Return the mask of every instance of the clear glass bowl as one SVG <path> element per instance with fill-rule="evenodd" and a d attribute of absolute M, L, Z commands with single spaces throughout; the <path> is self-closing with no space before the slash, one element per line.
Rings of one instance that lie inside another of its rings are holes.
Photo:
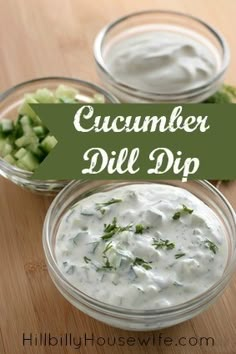
<path fill-rule="evenodd" d="M 189 319 L 195 316 L 206 309 L 212 304 L 223 291 L 227 285 L 235 269 L 236 261 L 236 232 L 235 215 L 233 209 L 225 198 L 216 188 L 206 181 L 189 181 L 185 183 L 178 181 L 120 181 L 111 180 L 113 181 L 73 181 L 60 192 L 51 205 L 46 216 L 43 229 L 43 245 L 50 276 L 58 289 L 67 300 L 76 307 L 85 313 L 96 319 L 115 327 L 131 330 L 154 330 L 171 326 Z M 124 185 L 133 184 L 141 184 L 143 183 L 158 183 L 182 187 L 192 193 L 208 205 L 220 219 L 225 232 L 228 244 L 228 257 L 226 266 L 222 277 L 210 288 L 199 296 L 187 302 L 174 306 L 157 310 L 155 309 L 136 311 L 113 306 L 97 300 L 87 295 L 69 283 L 60 271 L 57 265 L 55 254 L 55 242 L 58 229 L 63 216 L 74 203 L 98 192 L 112 190 Z"/>
<path fill-rule="evenodd" d="M 83 96 L 93 97 L 96 93 L 104 95 L 106 103 L 118 103 L 117 99 L 98 86 L 88 82 L 76 79 L 61 77 L 47 77 L 45 78 L 40 78 L 21 83 L 0 94 L 0 119 L 7 118 L 14 120 L 16 120 L 18 113 L 18 109 L 24 98 L 25 93 L 33 92 L 40 88 L 56 89 L 58 85 L 63 84 L 78 89 Z M 22 170 L 8 163 L 0 158 L 0 175 L 10 180 L 19 186 L 24 187 L 32 191 L 45 194 L 46 195 L 54 194 L 63 188 L 68 182 L 67 180 L 62 180 L 58 181 L 54 180 L 31 180 L 32 172 Z"/>
<path fill-rule="evenodd" d="M 97 72 L 105 86 L 108 90 L 116 95 L 122 102 L 141 103 L 198 103 L 203 101 L 217 91 L 223 81 L 225 72 L 229 63 L 230 55 L 228 46 L 222 35 L 207 23 L 193 16 L 178 12 L 159 10 L 149 10 L 130 14 L 120 18 L 104 27 L 97 36 L 94 43 L 94 55 L 97 67 Z M 139 33 L 145 32 L 157 24 L 161 24 L 175 26 L 176 30 L 187 30 L 196 35 L 200 35 L 212 45 L 218 54 L 220 63 L 219 68 L 215 75 L 207 83 L 196 88 L 176 93 L 149 92 L 132 87 L 119 81 L 108 69 L 106 63 L 105 54 L 107 50 L 112 44 L 115 39 L 126 38 L 132 29 L 132 32 L 139 31 Z"/>

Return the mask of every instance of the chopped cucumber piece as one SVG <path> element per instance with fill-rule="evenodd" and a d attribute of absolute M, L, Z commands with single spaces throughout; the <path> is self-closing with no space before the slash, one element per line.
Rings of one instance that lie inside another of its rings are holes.
<path fill-rule="evenodd" d="M 26 170 L 31 171 L 32 171 L 36 170 L 39 165 L 39 162 L 35 156 L 29 151 L 27 151 L 27 153 L 18 161 L 24 166 Z"/>
<path fill-rule="evenodd" d="M 59 99 L 61 98 L 63 99 L 67 98 L 74 99 L 77 94 L 79 93 L 77 89 L 70 87 L 69 87 L 65 85 L 59 85 L 55 92 L 55 97 Z"/>
<path fill-rule="evenodd" d="M 1 156 L 4 157 L 9 154 L 13 151 L 13 149 L 12 145 L 7 142 L 3 145 L 1 152 Z"/>
<path fill-rule="evenodd" d="M 29 125 L 24 125 L 23 127 L 22 125 L 23 134 L 26 136 L 32 136 L 34 135 L 33 128 Z"/>
<path fill-rule="evenodd" d="M 23 170 L 26 170 L 26 166 L 25 168 L 24 163 L 23 165 L 19 159 L 18 161 L 16 161 L 15 165 L 19 168 Z"/>
<path fill-rule="evenodd" d="M 2 150 L 4 146 L 5 145 L 7 140 L 5 139 L 7 138 L 0 138 L 0 155 L 2 155 Z"/>
<path fill-rule="evenodd" d="M 19 114 L 28 116 L 35 119 L 37 116 L 35 112 L 33 111 L 29 105 L 29 104 L 33 103 L 37 103 L 39 102 L 35 99 L 33 94 L 25 94 L 24 101 L 19 110 Z"/>
<path fill-rule="evenodd" d="M 57 141 L 55 137 L 54 136 L 50 136 L 48 135 L 41 143 L 40 145 L 44 151 L 48 153 L 54 148 L 57 143 Z"/>
<path fill-rule="evenodd" d="M 36 135 L 36 136 L 40 138 L 45 137 L 46 133 L 46 129 L 42 126 L 35 126 L 34 128 L 33 126 L 33 130 Z"/>
<path fill-rule="evenodd" d="M 76 103 L 75 99 L 66 97 L 60 97 L 59 100 L 60 103 Z"/>
<path fill-rule="evenodd" d="M 20 118 L 20 124 L 21 122 L 22 126 L 28 126 L 26 125 L 31 126 L 32 126 L 32 121 L 29 116 L 25 116 L 27 115 L 24 116 Z"/>
<path fill-rule="evenodd" d="M 28 151 L 24 148 L 20 148 L 15 154 L 16 155 L 14 155 L 16 159 L 21 159 L 27 152 Z"/>
<path fill-rule="evenodd" d="M 35 99 L 40 103 L 55 103 L 56 99 L 52 91 L 49 90 L 45 88 L 41 89 L 38 89 L 35 94 Z"/>
<path fill-rule="evenodd" d="M 15 165 L 16 161 L 12 155 L 9 154 L 5 156 L 4 159 L 5 161 L 13 165 Z"/>
<path fill-rule="evenodd" d="M 100 94 L 95 94 L 94 97 L 94 103 L 105 103 L 105 99 L 104 95 Z"/>
<path fill-rule="evenodd" d="M 39 146 L 38 144 L 29 144 L 31 145 L 27 146 L 27 149 L 33 153 L 38 159 L 40 162 L 45 158 L 46 154 Z"/>
<path fill-rule="evenodd" d="M 20 148 L 20 147 L 24 147 L 28 145 L 33 144 L 38 142 L 38 138 L 37 137 L 32 135 L 31 137 L 30 135 L 28 136 L 24 135 L 16 140 L 15 141 L 15 145 Z"/>
<path fill-rule="evenodd" d="M 9 119 L 2 119 L 1 122 L 1 129 L 2 133 L 7 134 L 12 132 L 13 130 L 13 121 Z"/>

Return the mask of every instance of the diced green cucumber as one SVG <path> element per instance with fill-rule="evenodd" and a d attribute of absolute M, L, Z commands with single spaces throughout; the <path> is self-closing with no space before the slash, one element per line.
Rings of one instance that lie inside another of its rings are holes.
<path fill-rule="evenodd" d="M 46 133 L 46 129 L 42 126 L 36 126 L 32 128 L 34 129 L 33 130 L 37 137 L 41 138 L 45 137 Z"/>
<path fill-rule="evenodd" d="M 58 86 L 55 92 L 55 97 L 59 99 L 61 98 L 63 99 L 67 98 L 74 99 L 77 94 L 79 93 L 78 90 L 72 87 L 69 87 L 65 85 L 62 84 Z"/>
<path fill-rule="evenodd" d="M 46 155 L 45 151 L 44 151 L 40 148 L 38 144 L 29 144 L 31 145 L 27 146 L 27 149 L 33 153 L 38 159 L 40 162 L 44 159 Z"/>
<path fill-rule="evenodd" d="M 15 156 L 16 159 L 21 159 L 27 152 L 27 150 L 26 149 L 22 147 L 23 148 L 21 148 L 16 152 L 14 156 Z"/>
<path fill-rule="evenodd" d="M 4 146 L 6 143 L 7 139 L 2 137 L 1 139 L 0 137 L 0 155 L 2 155 L 2 150 Z"/>
<path fill-rule="evenodd" d="M 59 103 L 76 103 L 76 101 L 74 98 L 62 97 L 61 97 L 57 100 L 59 100 Z"/>
<path fill-rule="evenodd" d="M 104 95 L 100 94 L 94 94 L 94 103 L 105 103 L 105 99 Z"/>
<path fill-rule="evenodd" d="M 41 148 L 46 152 L 48 153 L 54 148 L 57 143 L 57 141 L 55 137 L 54 136 L 50 136 L 48 135 L 40 144 Z"/>
<path fill-rule="evenodd" d="M 38 142 L 38 138 L 34 135 L 33 137 L 33 135 L 25 136 L 23 134 L 23 136 L 19 138 L 16 140 L 15 141 L 15 145 L 20 148 L 20 147 L 24 147 L 28 145 L 37 143 Z"/>
<path fill-rule="evenodd" d="M 19 109 L 19 114 L 28 116 L 35 119 L 37 116 L 35 112 L 33 111 L 29 105 L 29 104 L 33 103 L 37 103 L 39 102 L 35 99 L 33 94 L 25 94 L 23 103 L 22 104 Z"/>
<path fill-rule="evenodd" d="M 5 156 L 4 159 L 5 161 L 12 165 L 15 165 L 16 161 L 12 155 L 9 154 Z"/>
<path fill-rule="evenodd" d="M 12 132 L 14 127 L 13 122 L 12 120 L 8 119 L 2 119 L 1 122 L 1 129 L 2 133 L 7 134 L 11 133 Z"/>
<path fill-rule="evenodd" d="M 35 156 L 29 151 L 27 151 L 27 153 L 18 161 L 29 171 L 33 171 L 39 166 L 39 162 Z"/>
<path fill-rule="evenodd" d="M 24 116 L 20 118 L 20 124 L 21 122 L 22 126 L 26 126 L 27 125 L 32 126 L 32 121 L 30 117 L 25 115 Z"/>
<path fill-rule="evenodd" d="M 22 164 L 20 160 L 19 160 L 17 161 L 16 161 L 15 165 L 19 168 L 23 170 L 26 170 L 26 167 Z"/>
<path fill-rule="evenodd" d="M 12 145 L 7 142 L 3 145 L 3 146 L 1 150 L 1 156 L 4 157 L 9 154 L 13 151 L 13 149 Z"/>
<path fill-rule="evenodd" d="M 49 90 L 45 88 L 41 89 L 38 89 L 35 94 L 35 99 L 40 103 L 55 103 L 56 99 L 52 91 Z"/>

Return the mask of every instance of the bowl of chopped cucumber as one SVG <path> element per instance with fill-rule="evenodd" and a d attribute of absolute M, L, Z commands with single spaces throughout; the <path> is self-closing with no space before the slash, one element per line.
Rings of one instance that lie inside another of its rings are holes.
<path fill-rule="evenodd" d="M 61 77 L 48 77 L 36 79 L 21 83 L 0 94 L 0 175 L 10 180 L 16 184 L 32 191 L 49 195 L 56 193 L 64 187 L 68 182 L 67 180 L 35 180 L 31 179 L 32 175 L 39 165 L 47 156 L 57 143 L 56 139 L 43 124 L 40 119 L 31 108 L 29 104 L 34 103 L 94 103 L 118 103 L 117 99 L 99 87 L 91 83 L 77 79 Z"/>

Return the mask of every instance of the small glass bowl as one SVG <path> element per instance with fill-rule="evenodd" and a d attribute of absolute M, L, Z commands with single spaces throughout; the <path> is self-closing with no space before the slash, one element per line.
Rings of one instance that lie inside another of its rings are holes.
<path fill-rule="evenodd" d="M 114 93 L 122 102 L 139 103 L 197 103 L 202 102 L 216 92 L 223 82 L 225 72 L 229 63 L 230 55 L 228 46 L 222 35 L 207 23 L 193 16 L 179 12 L 160 10 L 149 10 L 145 11 L 132 13 L 120 18 L 104 27 L 97 36 L 94 43 L 94 55 L 97 67 L 97 72 L 108 91 Z M 115 39 L 127 37 L 131 32 L 139 31 L 139 33 L 144 33 L 158 24 L 175 26 L 176 30 L 188 30 L 189 35 L 200 35 L 206 39 L 214 48 L 218 54 L 220 62 L 218 72 L 205 84 L 195 88 L 176 93 L 150 92 L 135 88 L 119 81 L 108 69 L 106 64 L 105 53 Z"/>
<path fill-rule="evenodd" d="M 85 313 L 98 320 L 115 327 L 130 330 L 155 330 L 171 326 L 189 319 L 195 316 L 208 308 L 217 298 L 223 291 L 229 282 L 235 269 L 236 261 L 236 232 L 235 215 L 233 209 L 225 198 L 216 188 L 206 181 L 189 181 L 185 183 L 178 181 L 119 181 L 112 180 L 110 181 L 73 181 L 62 190 L 53 201 L 47 213 L 44 224 L 43 231 L 43 245 L 49 273 L 54 283 L 63 296 L 73 305 Z M 68 210 L 74 203 L 98 192 L 113 190 L 121 186 L 148 183 L 170 185 L 180 187 L 189 191 L 208 205 L 215 213 L 219 218 L 225 231 L 228 244 L 228 257 L 226 266 L 223 275 L 213 286 L 203 293 L 191 300 L 176 306 L 161 309 L 139 310 L 131 310 L 120 307 L 113 306 L 97 300 L 87 295 L 69 283 L 59 269 L 57 263 L 55 253 L 55 244 L 58 228 L 63 217 Z"/>
<path fill-rule="evenodd" d="M 61 77 L 47 77 L 45 78 L 40 78 L 21 83 L 0 94 L 0 119 L 7 118 L 14 120 L 18 117 L 18 110 L 24 98 L 24 94 L 35 91 L 41 88 L 56 89 L 58 85 L 63 84 L 78 89 L 81 94 L 92 98 L 96 94 L 102 94 L 105 98 L 105 103 L 118 103 L 117 99 L 98 86 L 88 82 L 76 79 Z M 0 175 L 10 180 L 16 184 L 29 190 L 47 195 L 55 194 L 65 186 L 70 181 L 64 180 L 57 181 L 55 180 L 32 180 L 30 176 L 34 173 L 20 169 L 8 163 L 0 158 Z"/>

